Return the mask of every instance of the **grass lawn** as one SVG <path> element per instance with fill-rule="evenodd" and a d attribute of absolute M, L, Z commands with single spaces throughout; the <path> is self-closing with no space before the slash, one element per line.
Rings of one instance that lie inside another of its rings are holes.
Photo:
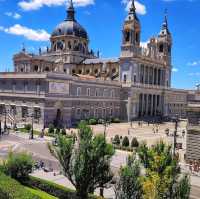
<path fill-rule="evenodd" d="M 24 188 L 29 191 L 35 195 L 36 195 L 42 198 L 43 199 L 58 199 L 58 198 L 48 194 L 48 193 L 42 191 L 37 189 L 34 189 L 27 187 Z"/>

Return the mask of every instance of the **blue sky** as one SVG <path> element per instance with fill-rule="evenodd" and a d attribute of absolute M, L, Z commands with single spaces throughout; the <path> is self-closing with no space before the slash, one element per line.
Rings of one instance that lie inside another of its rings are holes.
<path fill-rule="evenodd" d="M 199 48 L 200 44 L 200 27 L 199 23 L 200 13 L 200 0 L 137 0 L 136 4 L 138 15 L 141 21 L 142 31 L 142 42 L 146 42 L 151 36 L 157 35 L 160 30 L 163 19 L 165 7 L 168 9 L 169 28 L 173 36 L 173 63 L 174 71 L 172 75 L 172 86 L 178 88 L 194 88 L 196 83 L 200 82 L 200 52 Z M 23 43 L 25 43 L 26 49 L 32 52 L 38 52 L 38 48 L 49 45 L 48 38 L 56 25 L 64 19 L 66 15 L 65 8 L 66 0 L 0 0 L 0 71 L 13 70 L 12 56 L 21 49 Z M 121 33 L 123 22 L 127 14 L 127 0 L 74 0 L 76 5 L 76 18 L 86 29 L 90 38 L 90 47 L 95 51 L 100 50 L 102 57 L 118 57 L 120 53 Z"/>

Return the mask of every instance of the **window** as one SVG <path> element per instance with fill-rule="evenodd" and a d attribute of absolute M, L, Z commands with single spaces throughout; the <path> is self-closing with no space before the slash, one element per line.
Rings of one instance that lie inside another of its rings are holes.
<path fill-rule="evenodd" d="M 112 90 L 111 93 L 111 97 L 114 98 L 115 96 L 114 90 Z"/>
<path fill-rule="evenodd" d="M 80 75 L 82 72 L 81 68 L 78 72 Z"/>
<path fill-rule="evenodd" d="M 22 118 L 26 118 L 28 115 L 28 107 L 22 107 Z"/>
<path fill-rule="evenodd" d="M 78 87 L 77 90 L 77 96 L 81 96 L 81 87 Z"/>
<path fill-rule="evenodd" d="M 81 110 L 78 108 L 76 111 L 76 115 L 79 117 L 81 114 Z"/>
<path fill-rule="evenodd" d="M 139 40 L 139 33 L 136 33 L 136 41 L 138 44 Z"/>
<path fill-rule="evenodd" d="M 162 53 L 164 51 L 164 47 L 163 44 L 160 44 L 159 48 L 159 52 Z"/>
<path fill-rule="evenodd" d="M 123 77 L 123 82 L 126 83 L 127 79 L 127 75 L 125 74 Z"/>
<path fill-rule="evenodd" d="M 11 105 L 10 109 L 11 115 L 16 115 L 17 114 L 16 107 L 15 105 Z"/>
<path fill-rule="evenodd" d="M 90 96 L 90 88 L 87 88 L 87 96 Z"/>
<path fill-rule="evenodd" d="M 130 40 L 130 31 L 125 31 L 125 42 L 129 42 Z"/>
<path fill-rule="evenodd" d="M 34 72 L 38 72 L 39 68 L 38 65 L 35 65 L 34 68 Z"/>
<path fill-rule="evenodd" d="M 3 114 L 5 112 L 6 108 L 4 104 L 1 104 L 0 107 L 0 114 Z"/>
<path fill-rule="evenodd" d="M 99 89 L 96 89 L 95 92 L 95 96 L 98 97 L 99 95 Z"/>
<path fill-rule="evenodd" d="M 39 108 L 34 108 L 34 119 L 39 119 L 41 116 L 41 109 Z"/>
<path fill-rule="evenodd" d="M 49 72 L 50 71 L 49 67 L 45 67 L 45 72 Z"/>

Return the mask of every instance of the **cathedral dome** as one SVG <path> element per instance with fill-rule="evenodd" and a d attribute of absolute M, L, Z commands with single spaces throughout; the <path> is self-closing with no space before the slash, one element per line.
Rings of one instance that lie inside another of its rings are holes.
<path fill-rule="evenodd" d="M 88 36 L 86 31 L 75 19 L 75 11 L 74 9 L 72 0 L 71 0 L 69 6 L 67 10 L 67 18 L 61 23 L 56 27 L 52 34 L 52 37 L 57 36 L 74 36 L 86 39 L 88 39 Z"/>
<path fill-rule="evenodd" d="M 73 36 L 80 37 L 86 39 L 88 39 L 87 33 L 86 31 L 79 23 L 74 20 L 65 20 L 65 21 L 59 24 L 55 29 L 52 34 L 52 36 Z"/>

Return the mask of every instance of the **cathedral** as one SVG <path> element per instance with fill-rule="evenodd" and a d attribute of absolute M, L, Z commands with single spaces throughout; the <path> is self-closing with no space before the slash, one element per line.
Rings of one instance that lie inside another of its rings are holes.
<path fill-rule="evenodd" d="M 23 122 L 27 122 L 34 116 L 34 122 L 45 126 L 46 127 L 51 123 L 61 124 L 66 127 L 70 127 L 82 119 L 95 118 L 99 119 L 110 118 L 118 118 L 123 121 L 131 121 L 137 118 L 170 117 L 178 114 L 181 117 L 185 118 L 188 99 L 189 91 L 176 89 L 171 88 L 172 60 L 171 52 L 173 41 L 168 25 L 167 15 L 165 16 L 161 29 L 156 37 L 150 38 L 146 47 L 141 46 L 141 24 L 136 12 L 135 4 L 134 0 L 132 2 L 128 15 L 124 21 L 123 25 L 121 47 L 121 52 L 119 58 L 100 58 L 99 53 L 95 54 L 89 47 L 89 36 L 86 30 L 79 23 L 76 19 L 74 6 L 71 0 L 67 9 L 67 15 L 63 22 L 57 25 L 53 31 L 50 38 L 50 46 L 44 53 L 40 48 L 38 54 L 31 54 L 24 48 L 13 57 L 14 67 L 14 72 L 6 72 L 0 73 L 0 115 L 7 114 L 9 120 L 14 123 Z"/>

